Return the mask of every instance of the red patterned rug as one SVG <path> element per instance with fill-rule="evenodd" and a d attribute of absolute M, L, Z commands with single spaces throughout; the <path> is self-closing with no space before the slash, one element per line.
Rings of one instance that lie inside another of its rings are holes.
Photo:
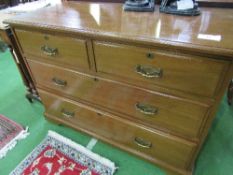
<path fill-rule="evenodd" d="M 113 175 L 116 169 L 114 163 L 109 160 L 98 155 L 94 153 L 82 146 L 50 130 L 47 137 L 43 140 L 41 144 L 36 147 L 11 173 L 11 175 L 26 175 L 30 174 L 35 175 Z"/>
<path fill-rule="evenodd" d="M 2 115 L 0 115 L 0 159 L 4 157 L 5 157 L 6 153 L 15 146 L 18 140 L 25 138 L 28 134 L 27 129 L 25 131 L 24 128 L 22 126 L 13 121 Z"/>

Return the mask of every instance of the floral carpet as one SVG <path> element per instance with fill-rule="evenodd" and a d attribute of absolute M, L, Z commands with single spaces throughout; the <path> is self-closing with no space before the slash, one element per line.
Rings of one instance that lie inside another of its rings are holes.
<path fill-rule="evenodd" d="M 98 155 L 94 153 L 82 146 L 50 130 L 46 138 L 11 172 L 11 175 L 24 175 L 28 174 L 39 175 L 96 175 L 113 175 L 116 169 L 114 163 L 109 160 Z"/>
<path fill-rule="evenodd" d="M 22 126 L 13 121 L 2 115 L 0 115 L 0 159 L 6 156 L 7 152 L 15 146 L 18 140 L 25 138 L 28 135 L 27 130 L 28 129 L 24 130 L 24 129 Z"/>

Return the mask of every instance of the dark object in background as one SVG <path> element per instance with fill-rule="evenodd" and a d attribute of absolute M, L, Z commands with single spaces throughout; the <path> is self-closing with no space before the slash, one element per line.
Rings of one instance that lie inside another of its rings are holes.
<path fill-rule="evenodd" d="M 227 95 L 228 100 L 228 104 L 231 105 L 232 104 L 233 96 L 233 79 L 232 79 L 229 85 Z"/>
<path fill-rule="evenodd" d="M 225 8 L 233 8 L 233 0 L 196 0 L 197 4 L 198 2 L 199 7 L 208 7 Z M 94 2 L 108 2 L 119 3 L 123 3 L 126 1 L 124 0 L 65 0 L 68 1 L 77 1 Z M 155 3 L 156 4 L 161 4 L 161 0 L 156 0 Z"/>
<path fill-rule="evenodd" d="M 3 9 L 9 7 L 15 6 L 21 3 L 24 3 L 36 1 L 38 0 L 0 0 L 0 9 Z"/>
<path fill-rule="evenodd" d="M 0 38 L 0 52 L 3 52 L 8 48 L 6 44 L 2 41 L 1 40 Z"/>
<path fill-rule="evenodd" d="M 0 0 L 0 9 L 6 8 L 11 6 L 15 6 L 19 4 L 20 2 L 20 0 Z"/>
<path fill-rule="evenodd" d="M 154 10 L 155 4 L 154 0 L 126 0 L 126 2 L 125 2 L 123 7 L 125 11 L 130 11 L 145 12 L 153 12 Z"/>
<path fill-rule="evenodd" d="M 0 4 L 0 10 L 6 8 L 7 6 L 8 5 L 2 4 Z"/>
<path fill-rule="evenodd" d="M 208 7 L 223 8 L 233 8 L 233 0 L 196 0 L 197 4 L 198 2 L 199 7 Z"/>
<path fill-rule="evenodd" d="M 178 15 L 191 16 L 195 16 L 200 14 L 200 11 L 198 7 L 198 4 L 193 0 L 194 6 L 193 8 L 181 10 L 178 9 L 177 0 L 162 0 L 160 7 L 160 12 L 165 13 L 173 14 Z"/>
<path fill-rule="evenodd" d="M 6 8 L 8 5 L 9 4 L 7 0 L 0 0 L 0 10 Z"/>

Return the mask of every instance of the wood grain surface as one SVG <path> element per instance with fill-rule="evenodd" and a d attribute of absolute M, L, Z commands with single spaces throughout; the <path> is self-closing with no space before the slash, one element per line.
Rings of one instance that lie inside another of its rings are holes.
<path fill-rule="evenodd" d="M 152 13 L 125 12 L 122 8 L 122 4 L 109 3 L 65 2 L 62 4 L 37 10 L 31 13 L 23 14 L 11 19 L 4 21 L 12 26 L 24 26 L 56 31 L 62 31 L 80 34 L 87 36 L 117 39 L 128 41 L 160 46 L 165 44 L 168 49 L 172 47 L 179 49 L 191 51 L 195 53 L 197 52 L 221 55 L 231 59 L 233 55 L 232 47 L 233 34 L 233 22 L 232 17 L 233 13 L 233 9 L 201 8 L 201 15 L 192 17 L 179 16 L 159 13 L 159 9 Z"/>
<path fill-rule="evenodd" d="M 149 13 L 124 12 L 121 4 L 109 3 L 65 2 L 61 4 L 18 16 L 5 22 L 10 24 L 29 71 L 39 89 L 46 110 L 45 114 L 47 118 L 85 132 L 161 166 L 169 171 L 169 174 L 191 174 L 199 151 L 207 135 L 221 99 L 233 75 L 233 48 L 232 44 L 233 36 L 233 9 L 227 9 L 201 8 L 201 16 L 187 17 L 162 14 L 157 11 Z M 45 56 L 45 52 L 54 56 Z"/>
<path fill-rule="evenodd" d="M 115 45 L 111 43 L 94 43 L 94 50 L 96 61 L 97 71 L 125 78 L 129 78 L 133 79 L 136 84 L 144 84 L 145 87 L 148 84 L 153 84 L 161 86 L 167 88 L 179 90 L 199 95 L 211 97 L 215 95 L 216 89 L 221 79 L 221 75 L 225 73 L 226 69 L 229 65 L 230 62 L 213 60 L 201 57 L 195 57 L 191 55 L 179 55 L 179 53 L 169 53 L 156 49 L 134 47 L 125 45 Z M 136 69 L 137 66 L 148 68 L 155 70 L 160 70 L 162 74 L 158 77 L 146 77 L 138 73 Z"/>
<path fill-rule="evenodd" d="M 185 168 L 189 159 L 192 154 L 192 152 L 196 145 L 190 142 L 186 142 L 179 140 L 173 138 L 168 135 L 164 135 L 159 133 L 148 131 L 134 125 L 127 124 L 108 115 L 92 111 L 84 106 L 82 104 L 81 108 L 77 103 L 75 104 L 70 101 L 69 102 L 65 100 L 43 91 L 39 91 L 41 97 L 44 104 L 46 108 L 46 113 L 51 115 L 57 117 L 74 124 L 77 126 L 95 133 L 108 139 L 136 150 L 138 152 L 147 156 L 152 157 L 157 157 L 163 161 L 182 168 Z M 152 146 L 149 148 L 143 147 L 135 143 L 135 138 L 142 138 L 143 142 L 148 142 Z M 64 115 L 64 111 L 71 113 L 73 113 L 73 116 Z"/>
<path fill-rule="evenodd" d="M 46 33 L 32 32 L 20 30 L 16 30 L 16 34 L 21 43 L 22 50 L 25 55 L 30 54 L 28 55 L 33 55 L 35 56 L 31 58 L 40 59 L 44 59 L 52 63 L 56 63 L 62 65 L 68 65 L 75 68 L 89 69 L 89 62 L 87 54 L 86 45 L 86 41 L 75 38 L 64 37 L 48 34 Z M 43 48 L 43 47 L 47 47 L 48 48 Z"/>
<path fill-rule="evenodd" d="M 208 111 L 208 106 L 202 106 L 188 102 L 184 99 L 180 99 L 176 97 L 169 96 L 169 97 L 146 92 L 106 81 L 95 77 L 76 72 L 72 72 L 61 68 L 28 60 L 29 65 L 35 78 L 37 86 L 50 88 L 54 92 L 61 94 L 64 93 L 72 98 L 76 98 L 115 111 L 120 114 L 122 114 L 134 121 L 139 122 L 154 128 L 158 128 L 167 132 L 176 132 L 172 134 L 183 136 L 190 139 L 198 138 L 200 129 L 205 116 Z M 158 110 L 154 115 L 146 114 L 136 108 L 136 104 L 141 103 L 152 106 Z M 66 86 L 60 86 L 53 82 L 53 77 L 66 82 Z"/>

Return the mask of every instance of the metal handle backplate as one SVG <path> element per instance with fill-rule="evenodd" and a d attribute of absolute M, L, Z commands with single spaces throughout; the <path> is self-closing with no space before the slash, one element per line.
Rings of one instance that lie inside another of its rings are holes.
<path fill-rule="evenodd" d="M 158 78 L 162 77 L 163 71 L 161 68 L 156 68 L 149 66 L 137 65 L 136 68 L 136 72 L 144 77 L 151 78 Z"/>
<path fill-rule="evenodd" d="M 64 80 L 59 79 L 55 77 L 51 79 L 53 80 L 52 81 L 56 86 L 60 86 L 63 87 L 67 85 L 67 82 Z"/>
<path fill-rule="evenodd" d="M 75 112 L 71 112 L 65 109 L 62 109 L 61 112 L 63 116 L 67 118 L 71 118 L 75 116 Z"/>
<path fill-rule="evenodd" d="M 148 149 L 152 147 L 152 143 L 144 140 L 145 139 L 143 139 L 139 137 L 135 137 L 134 141 L 135 143 L 136 144 L 141 147 L 144 148 L 148 148 Z"/>
<path fill-rule="evenodd" d="M 50 56 L 54 56 L 58 54 L 58 49 L 57 48 L 53 48 L 46 45 L 43 45 L 41 48 L 41 49 L 45 55 Z"/>
<path fill-rule="evenodd" d="M 135 108 L 142 113 L 148 115 L 156 115 L 158 112 L 158 108 L 154 107 L 154 106 L 138 102 L 137 104 L 136 102 Z"/>

